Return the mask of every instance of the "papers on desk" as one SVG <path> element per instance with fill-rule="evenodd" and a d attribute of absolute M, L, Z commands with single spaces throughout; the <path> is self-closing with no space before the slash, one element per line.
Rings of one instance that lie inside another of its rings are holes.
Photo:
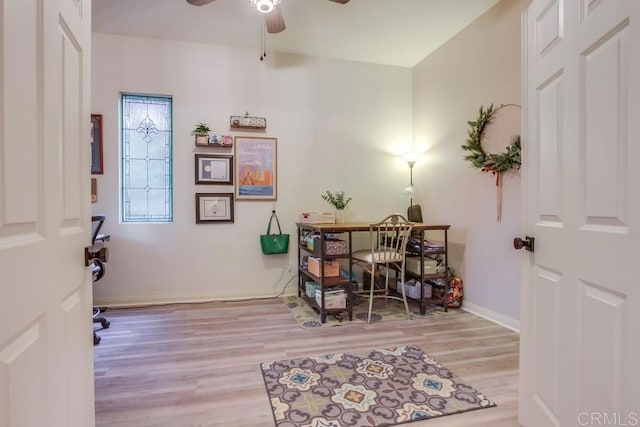
<path fill-rule="evenodd" d="M 443 251 L 445 248 L 444 244 L 433 242 L 427 239 L 424 239 L 421 245 L 420 239 L 412 236 L 408 238 L 407 243 L 407 250 L 414 252 L 421 252 L 419 251 L 428 252 Z"/>

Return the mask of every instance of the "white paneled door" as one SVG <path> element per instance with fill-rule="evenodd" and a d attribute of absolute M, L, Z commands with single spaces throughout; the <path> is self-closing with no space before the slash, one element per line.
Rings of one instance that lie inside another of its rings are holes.
<path fill-rule="evenodd" d="M 640 0 L 534 0 L 524 17 L 524 43 L 525 151 L 524 184 L 527 234 L 535 238 L 535 251 L 528 254 L 522 301 L 520 422 L 525 427 L 640 425 L 640 284 L 640 137 Z"/>
<path fill-rule="evenodd" d="M 84 247 L 90 243 L 90 197 L 89 193 L 90 155 L 90 4 L 90 0 L 5 0 L 0 2 L 0 199 L 0 427 L 89 427 L 94 425 L 93 394 L 93 353 L 91 314 L 92 298 L 90 274 L 84 263 Z"/>

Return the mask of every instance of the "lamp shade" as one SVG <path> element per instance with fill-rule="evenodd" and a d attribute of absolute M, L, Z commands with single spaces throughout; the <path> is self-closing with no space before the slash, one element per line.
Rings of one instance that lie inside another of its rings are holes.
<path fill-rule="evenodd" d="M 402 156 L 407 163 L 412 169 L 413 166 L 420 156 L 420 153 L 414 152 L 408 152 L 403 154 L 403 156 Z"/>

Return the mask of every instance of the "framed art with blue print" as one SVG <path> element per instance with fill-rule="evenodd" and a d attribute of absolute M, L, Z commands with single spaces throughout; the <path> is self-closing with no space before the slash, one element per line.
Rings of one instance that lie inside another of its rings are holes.
<path fill-rule="evenodd" d="M 233 156 L 226 155 L 195 154 L 195 184 L 233 184 Z"/>

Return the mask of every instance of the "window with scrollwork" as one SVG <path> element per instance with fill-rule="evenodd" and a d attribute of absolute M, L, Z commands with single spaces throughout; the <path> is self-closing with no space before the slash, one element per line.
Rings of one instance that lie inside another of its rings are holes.
<path fill-rule="evenodd" d="M 172 98 L 165 96 L 154 96 L 131 94 L 121 94 L 121 133 L 121 222 L 173 222 L 172 147 Z"/>

